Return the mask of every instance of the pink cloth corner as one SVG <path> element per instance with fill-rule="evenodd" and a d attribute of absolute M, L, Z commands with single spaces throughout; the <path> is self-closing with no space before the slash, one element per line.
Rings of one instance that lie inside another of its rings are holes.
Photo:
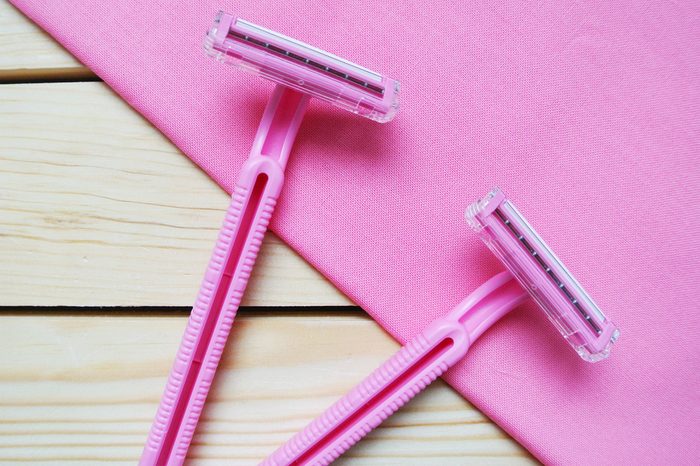
<path fill-rule="evenodd" d="M 435 0 L 429 6 L 412 2 L 265 0 L 235 4 L 216 2 L 117 2 L 12 0 L 102 78 L 226 189 L 230 189 L 249 148 L 271 84 L 206 59 L 201 49 L 203 35 L 219 7 L 301 39 L 399 79 L 402 83 L 402 109 L 395 121 L 383 127 L 320 104 L 312 105 L 293 152 L 287 184 L 272 228 L 401 341 L 406 340 L 501 268 L 463 223 L 463 208 L 494 185 L 501 185 L 623 332 L 610 360 L 593 366 L 578 360 L 531 304 L 511 315 L 485 335 L 445 379 L 544 462 L 558 464 L 700 464 L 700 385 L 698 295 L 700 280 L 700 117 L 700 8 L 690 2 L 501 2 L 477 4 Z"/>

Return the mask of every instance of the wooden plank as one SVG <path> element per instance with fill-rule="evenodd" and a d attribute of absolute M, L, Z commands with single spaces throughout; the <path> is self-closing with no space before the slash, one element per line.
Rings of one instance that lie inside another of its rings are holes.
<path fill-rule="evenodd" d="M 179 151 L 169 141 L 100 82 L 0 85 L 0 283 L 1 306 L 191 306 L 228 204 L 228 195 Z M 351 305 L 348 299 L 273 234 L 268 234 L 243 304 L 257 306 L 326 305 Z"/>
<path fill-rule="evenodd" d="M 7 81 L 48 79 L 89 78 L 95 75 L 90 71 L 40 28 L 33 23 L 7 1 L 2 1 L 0 5 L 0 82 Z"/>
<path fill-rule="evenodd" d="M 133 464 L 139 456 L 185 322 L 186 316 L 30 315 L 0 315 L 0 464 L 30 462 L 60 464 L 99 464 L 103 462 Z M 369 319 L 352 314 L 323 317 L 311 314 L 294 315 L 257 313 L 239 316 L 226 351 L 191 453 L 197 464 L 254 464 L 296 432 L 398 348 L 396 344 Z M 364 465 L 530 464 L 534 461 L 522 448 L 440 380 L 350 452 L 340 464 L 356 464 L 349 460 L 359 458 Z"/>

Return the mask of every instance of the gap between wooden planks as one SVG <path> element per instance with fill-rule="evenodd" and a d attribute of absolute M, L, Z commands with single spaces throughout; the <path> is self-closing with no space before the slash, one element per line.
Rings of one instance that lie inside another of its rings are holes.
<path fill-rule="evenodd" d="M 113 316 L 49 315 L 2 315 L 0 334 L 3 350 L 0 374 L 0 463 L 11 464 L 30 461 L 70 464 L 96 464 L 102 462 L 134 464 L 140 453 L 159 400 L 187 316 Z M 398 347 L 371 320 L 358 314 L 341 314 L 329 318 L 308 313 L 248 315 L 244 313 L 237 319 L 191 450 L 192 464 L 255 464 L 352 387 Z M 529 454 L 440 380 L 344 456 L 337 464 L 375 465 L 476 464 L 532 464 Z"/>
<path fill-rule="evenodd" d="M 4 306 L 189 306 L 194 298 L 230 197 L 157 131 L 101 82 L 0 85 L 0 243 L 0 264 L 13 264 L 0 268 L 0 295 Z M 268 232 L 243 304 L 249 306 L 328 306 L 353 305 L 349 300 L 272 233 Z"/>
<path fill-rule="evenodd" d="M 29 20 L 6 0 L 0 2 L 0 82 L 14 81 L 27 81 L 60 79 L 64 80 L 68 78 L 79 79 L 93 78 L 94 74 L 71 55 L 59 44 Z"/>

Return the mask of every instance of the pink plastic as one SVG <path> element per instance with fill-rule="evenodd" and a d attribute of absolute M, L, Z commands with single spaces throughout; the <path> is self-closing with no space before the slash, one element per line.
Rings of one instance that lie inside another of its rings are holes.
<path fill-rule="evenodd" d="M 214 250 L 166 386 L 165 391 L 139 464 L 144 465 L 179 465 L 183 463 L 222 353 L 284 180 L 284 171 L 289 153 L 309 100 L 308 95 L 277 85 L 268 104 L 257 132 L 251 153 L 242 170 Z"/>
<path fill-rule="evenodd" d="M 458 305 L 445 317 L 434 322 L 345 396 L 261 463 L 263 466 L 304 465 L 328 465 L 416 395 L 465 355 L 472 342 L 494 323 L 525 300 L 528 295 L 509 272 L 502 272 L 487 281 Z"/>

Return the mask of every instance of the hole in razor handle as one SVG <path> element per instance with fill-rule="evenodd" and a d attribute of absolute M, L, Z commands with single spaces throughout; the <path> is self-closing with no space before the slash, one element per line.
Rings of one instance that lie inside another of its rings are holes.
<path fill-rule="evenodd" d="M 268 179 L 267 174 L 261 173 L 257 177 L 244 211 L 239 218 L 239 225 L 228 255 L 222 269 L 219 280 L 203 324 L 193 353 L 191 362 L 184 379 L 163 440 L 163 446 L 156 462 L 158 466 L 167 464 L 174 446 L 174 441 L 179 430 L 194 390 L 196 382 L 212 338 L 236 270 L 255 219 L 255 216 L 263 196 Z"/>
<path fill-rule="evenodd" d="M 519 242 L 535 260 L 550 279 L 578 312 L 596 334 L 600 335 L 602 331 L 586 310 L 582 307 L 578 300 L 554 271 L 546 262 L 537 251 L 530 243 L 525 236 L 520 232 L 500 209 L 496 209 L 494 212 L 501 221 L 510 231 Z"/>
<path fill-rule="evenodd" d="M 379 391 L 334 428 L 311 445 L 293 461 L 288 466 L 301 466 L 306 464 L 347 431 L 358 424 L 392 395 L 403 388 L 425 369 L 453 346 L 454 342 L 451 338 L 445 338 L 436 345 L 424 355 L 409 366 L 391 382 Z"/>

